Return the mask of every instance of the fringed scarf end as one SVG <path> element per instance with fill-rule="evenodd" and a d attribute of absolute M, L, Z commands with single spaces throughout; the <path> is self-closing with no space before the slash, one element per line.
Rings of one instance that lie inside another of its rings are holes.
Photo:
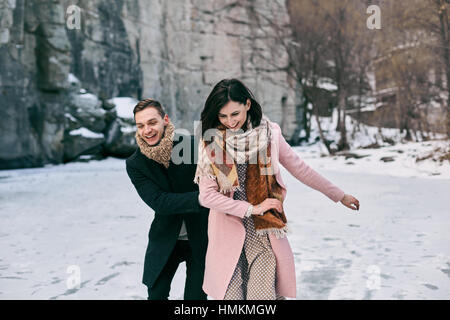
<path fill-rule="evenodd" d="M 212 180 L 217 182 L 218 181 L 216 176 L 212 174 L 206 174 L 202 175 L 197 175 L 195 176 L 193 181 L 195 184 L 199 184 L 200 180 L 200 177 L 204 177 Z M 239 186 L 230 186 L 232 187 L 228 187 L 220 188 L 219 192 L 223 194 L 225 194 L 236 191 L 239 189 Z"/>
<path fill-rule="evenodd" d="M 221 193 L 226 194 L 228 193 L 237 191 L 239 188 L 239 186 L 233 186 L 233 187 L 221 189 L 218 191 Z"/>
<path fill-rule="evenodd" d="M 260 229 L 256 230 L 257 235 L 261 236 L 264 235 L 272 234 L 276 236 L 277 239 L 283 238 L 289 233 L 289 229 L 287 225 L 285 227 L 281 228 L 270 228 Z"/>
<path fill-rule="evenodd" d="M 205 177 L 214 181 L 218 181 L 217 180 L 216 176 L 211 174 L 206 174 L 208 175 L 203 175 L 203 177 Z M 199 184 L 201 175 L 196 175 L 198 176 L 195 176 L 193 181 L 195 184 Z"/>

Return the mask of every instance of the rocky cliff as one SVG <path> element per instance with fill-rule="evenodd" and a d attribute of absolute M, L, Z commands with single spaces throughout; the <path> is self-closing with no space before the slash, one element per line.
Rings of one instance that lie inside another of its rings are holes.
<path fill-rule="evenodd" d="M 209 0 L 88 0 L 0 0 L 0 132 L 0 169 L 40 166 L 47 163 L 59 163 L 72 160 L 85 154 L 126 156 L 132 149 L 132 131 L 122 129 L 129 124 L 118 116 L 109 98 L 126 96 L 138 99 L 152 97 L 161 101 L 177 126 L 192 130 L 194 120 L 198 120 L 205 100 L 213 85 L 223 78 L 238 77 L 251 88 L 268 116 L 281 125 L 286 136 L 290 136 L 295 128 L 295 93 L 290 84 L 285 69 L 288 64 L 287 55 L 282 46 L 277 45 L 277 32 L 271 27 L 270 20 L 287 22 L 288 15 L 283 1 L 249 0 L 245 1 Z M 66 10 L 73 4 L 80 10 L 80 28 L 69 28 L 67 22 L 74 15 Z M 86 129 L 94 134 L 78 134 Z"/>

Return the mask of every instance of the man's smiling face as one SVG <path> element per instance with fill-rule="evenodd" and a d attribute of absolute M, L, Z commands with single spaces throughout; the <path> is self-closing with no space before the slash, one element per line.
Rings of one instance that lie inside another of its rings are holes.
<path fill-rule="evenodd" d="M 148 107 L 140 111 L 136 112 L 135 116 L 135 120 L 137 128 L 138 134 L 146 141 L 148 145 L 153 146 L 157 145 L 163 137 L 164 133 L 165 126 L 169 123 L 169 118 L 167 114 L 162 118 L 157 109 L 153 107 Z"/>

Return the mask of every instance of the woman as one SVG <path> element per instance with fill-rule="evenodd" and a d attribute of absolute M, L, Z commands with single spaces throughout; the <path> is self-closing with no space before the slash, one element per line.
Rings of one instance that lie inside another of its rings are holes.
<path fill-rule="evenodd" d="M 286 234 L 287 230 L 287 220 L 283 210 L 282 202 L 286 194 L 286 188 L 280 175 L 279 164 L 283 165 L 292 175 L 305 184 L 323 193 L 335 202 L 339 201 L 346 206 L 354 210 L 359 210 L 359 203 L 357 199 L 345 193 L 305 164 L 301 158 L 293 151 L 282 136 L 280 127 L 263 116 L 261 107 L 243 83 L 235 79 L 219 81 L 213 89 L 207 99 L 201 115 L 201 128 L 202 138 L 199 145 L 199 157 L 195 179 L 199 186 L 200 193 L 199 198 L 201 205 L 210 209 L 208 228 L 209 241 L 206 257 L 203 290 L 214 299 L 237 300 L 269 299 L 273 300 L 296 296 L 296 283 L 294 259 Z"/>

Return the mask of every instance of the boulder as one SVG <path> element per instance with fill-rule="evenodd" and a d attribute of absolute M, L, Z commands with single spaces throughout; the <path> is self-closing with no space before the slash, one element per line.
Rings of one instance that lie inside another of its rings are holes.
<path fill-rule="evenodd" d="M 105 116 L 106 112 L 102 107 L 102 103 L 95 94 L 87 93 L 82 94 L 79 93 L 70 95 L 69 109 L 69 113 L 76 119 L 80 122 L 81 126 L 86 128 L 94 132 L 98 133 L 102 133 L 106 126 Z"/>
<path fill-rule="evenodd" d="M 101 156 L 103 152 L 103 145 L 105 141 L 105 138 L 103 134 L 93 132 L 86 128 L 80 128 L 75 130 L 65 133 L 64 140 L 64 162 L 68 162 L 74 160 L 78 157 L 82 155 L 94 155 Z"/>
<path fill-rule="evenodd" d="M 106 141 L 105 142 L 105 153 L 108 155 L 117 157 L 121 158 L 125 158 L 131 155 L 135 150 L 137 146 L 135 139 L 135 127 L 122 122 L 121 119 L 117 119 L 113 122 L 112 122 L 105 132 Z"/>

